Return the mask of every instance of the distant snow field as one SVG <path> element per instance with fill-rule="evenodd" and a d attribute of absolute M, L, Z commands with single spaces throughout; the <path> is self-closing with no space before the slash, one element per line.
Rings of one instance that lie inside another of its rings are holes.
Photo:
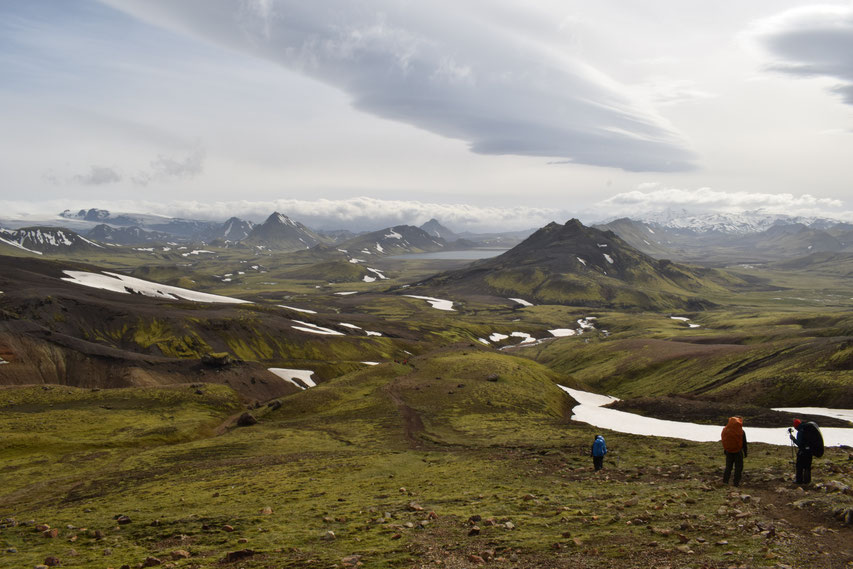
<path fill-rule="evenodd" d="M 293 307 L 292 306 L 282 305 L 276 305 L 279 307 L 283 308 L 302 313 L 315 314 L 317 314 L 317 312 L 313 310 Z"/>
<path fill-rule="evenodd" d="M 357 294 L 357 291 L 345 291 L 343 292 L 336 292 L 333 294 L 343 296 L 348 295 Z"/>
<path fill-rule="evenodd" d="M 516 303 L 527 307 L 528 306 L 535 306 L 531 303 L 523 299 L 517 298 L 507 298 L 510 300 L 516 302 Z"/>
<path fill-rule="evenodd" d="M 651 418 L 613 409 L 602 407 L 619 399 L 617 398 L 578 390 L 559 385 L 559 387 L 579 403 L 572 410 L 572 420 L 617 432 L 651 436 L 676 438 L 700 442 L 719 442 L 723 425 L 704 425 Z M 785 446 L 790 444 L 786 426 L 774 428 L 743 427 L 749 441 Z M 821 428 L 826 446 L 853 445 L 853 428 Z M 822 414 L 834 413 L 840 415 L 853 416 L 853 410 L 835 409 L 822 409 Z M 788 408 L 787 412 L 807 414 L 809 408 Z"/>
<path fill-rule="evenodd" d="M 379 365 L 379 362 L 367 361 L 362 361 L 361 363 L 365 365 L 372 366 Z"/>
<path fill-rule="evenodd" d="M 245 300 L 200 292 L 148 281 L 124 275 L 108 272 L 101 274 L 82 271 L 75 271 L 65 270 L 66 277 L 61 280 L 84 286 L 126 294 L 141 294 L 150 297 L 171 300 L 186 300 L 196 302 L 225 303 L 249 303 Z"/>
<path fill-rule="evenodd" d="M 314 372 L 310 370 L 304 370 L 281 368 L 268 368 L 268 370 L 282 379 L 291 383 L 302 390 L 312 387 L 316 387 L 316 383 L 311 377 Z"/>
<path fill-rule="evenodd" d="M 453 302 L 449 300 L 440 299 L 431 297 L 412 295 L 402 295 L 404 296 L 417 299 L 425 300 L 429 302 L 433 308 L 440 310 L 449 311 L 456 311 L 453 307 Z"/>

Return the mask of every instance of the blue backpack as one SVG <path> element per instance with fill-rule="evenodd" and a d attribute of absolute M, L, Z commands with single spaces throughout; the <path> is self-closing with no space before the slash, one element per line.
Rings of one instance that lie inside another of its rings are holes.
<path fill-rule="evenodd" d="M 602 457 L 607 453 L 607 449 L 605 441 L 602 436 L 597 436 L 592 446 L 592 456 L 597 457 Z"/>

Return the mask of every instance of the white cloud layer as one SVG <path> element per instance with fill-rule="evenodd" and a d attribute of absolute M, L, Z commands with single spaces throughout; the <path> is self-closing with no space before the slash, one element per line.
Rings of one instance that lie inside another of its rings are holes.
<path fill-rule="evenodd" d="M 553 221 L 563 222 L 573 216 L 570 212 L 556 208 L 514 207 L 508 208 L 398 200 L 385 200 L 367 197 L 357 198 L 334 200 L 324 199 L 314 200 L 283 199 L 267 201 L 232 201 L 210 202 L 189 201 L 157 202 L 128 200 L 108 202 L 71 203 L 67 200 L 52 200 L 39 203 L 26 202 L 0 201 L 0 218 L 41 220 L 52 217 L 66 209 L 74 211 L 93 207 L 117 213 L 148 213 L 174 217 L 215 220 L 224 220 L 233 216 L 262 222 L 274 211 L 278 211 L 313 228 L 328 229 L 373 230 L 403 224 L 420 225 L 434 217 L 451 229 L 462 231 L 508 231 L 535 228 Z"/>
<path fill-rule="evenodd" d="M 718 212 L 731 213 L 747 211 L 755 211 L 804 216 L 815 215 L 841 219 L 853 219 L 853 212 L 843 212 L 843 202 L 837 199 L 817 197 L 809 194 L 794 195 L 789 193 L 735 192 L 720 191 L 709 188 L 690 189 L 668 188 L 653 189 L 656 183 L 641 184 L 641 189 L 617 194 L 598 203 L 595 207 L 599 211 L 608 210 L 614 215 L 635 215 L 639 213 L 658 212 L 670 209 L 682 209 L 693 212 Z"/>
<path fill-rule="evenodd" d="M 495 155 L 507 154 L 555 158 L 584 164 L 622 168 L 631 171 L 680 171 L 693 169 L 694 155 L 680 135 L 667 122 L 632 99 L 625 88 L 561 47 L 556 27 L 536 17 L 536 9 L 507 1 L 471 1 L 439 0 L 417 3 L 377 0 L 370 2 L 331 0 L 320 3 L 297 0 L 103 0 L 109 4 L 161 26 L 259 57 L 344 91 L 357 109 L 468 143 L 472 152 Z"/>

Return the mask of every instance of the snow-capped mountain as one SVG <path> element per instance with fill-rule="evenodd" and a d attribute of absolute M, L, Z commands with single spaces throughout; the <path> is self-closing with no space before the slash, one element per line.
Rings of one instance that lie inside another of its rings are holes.
<path fill-rule="evenodd" d="M 169 235 L 164 233 L 148 231 L 142 229 L 136 226 L 126 227 L 115 227 L 105 224 L 101 224 L 96 226 L 87 233 L 87 237 L 95 241 L 123 245 L 133 245 L 152 242 L 165 242 L 169 240 Z"/>
<path fill-rule="evenodd" d="M 648 224 L 653 227 L 665 228 L 674 231 L 698 234 L 712 233 L 741 235 L 761 232 L 778 225 L 802 224 L 808 227 L 823 229 L 840 223 L 839 221 L 820 217 L 791 216 L 783 214 L 774 214 L 757 211 L 752 211 L 737 213 L 691 213 L 684 210 L 668 210 L 658 213 L 640 215 L 632 219 Z"/>
<path fill-rule="evenodd" d="M 433 218 L 420 226 L 420 228 L 434 237 L 440 238 L 449 243 L 459 240 L 461 237 L 443 225 L 437 219 Z"/>
<path fill-rule="evenodd" d="M 434 251 L 443 249 L 447 246 L 443 239 L 434 237 L 422 229 L 414 226 L 406 225 L 399 225 L 389 228 L 360 235 L 337 245 L 339 250 L 357 258 L 374 255 L 388 255 Z"/>
<path fill-rule="evenodd" d="M 308 248 L 324 242 L 323 238 L 299 222 L 295 221 L 283 214 L 275 212 L 262 224 L 254 226 L 250 233 L 241 243 L 279 251 L 294 251 Z"/>

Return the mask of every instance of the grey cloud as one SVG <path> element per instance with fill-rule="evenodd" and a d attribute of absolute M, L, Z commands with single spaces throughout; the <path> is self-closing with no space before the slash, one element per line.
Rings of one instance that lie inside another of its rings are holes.
<path fill-rule="evenodd" d="M 203 172 L 205 153 L 202 148 L 197 147 L 184 157 L 176 157 L 160 155 L 150 163 L 149 168 L 139 173 L 133 177 L 134 183 L 145 186 L 153 182 L 161 182 L 173 179 L 186 179 L 191 178 Z"/>
<path fill-rule="evenodd" d="M 510 3 L 497 1 L 460 3 L 450 0 L 419 2 L 329 0 L 321 3 L 298 0 L 144 0 L 102 0 L 145 19 L 269 60 L 345 91 L 357 109 L 384 118 L 395 120 L 447 137 L 466 141 L 474 153 L 536 156 L 637 171 L 675 171 L 692 169 L 694 156 L 680 136 L 664 120 L 634 103 L 619 85 L 560 48 L 559 42 L 542 40 L 557 24 L 530 21 L 529 10 L 514 14 Z"/>
<path fill-rule="evenodd" d="M 791 10 L 757 23 L 754 30 L 754 36 L 776 60 L 767 67 L 774 71 L 799 76 L 823 76 L 833 78 L 841 83 L 831 90 L 840 95 L 846 104 L 853 104 L 853 5 L 841 6 L 813 6 Z"/>
<path fill-rule="evenodd" d="M 112 168 L 92 165 L 87 173 L 75 175 L 71 178 L 70 182 L 79 184 L 95 186 L 116 183 L 122 181 L 122 176 Z"/>

